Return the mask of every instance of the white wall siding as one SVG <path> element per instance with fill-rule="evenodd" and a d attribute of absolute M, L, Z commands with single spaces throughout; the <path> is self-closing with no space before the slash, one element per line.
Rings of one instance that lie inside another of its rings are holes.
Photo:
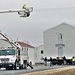
<path fill-rule="evenodd" d="M 28 48 L 28 50 L 29 62 L 31 61 L 33 66 L 34 64 L 35 66 L 34 55 L 34 48 Z"/>
<path fill-rule="evenodd" d="M 35 47 L 35 63 L 42 63 L 41 57 L 42 59 L 44 56 L 44 45 L 40 45 L 40 46 Z M 41 51 L 43 51 L 43 54 L 41 54 Z"/>
<path fill-rule="evenodd" d="M 58 55 L 57 48 L 55 48 L 55 44 L 57 43 L 56 40 L 58 39 L 55 40 L 56 35 L 53 35 L 53 32 L 50 32 L 44 35 L 44 45 L 45 57 L 49 57 L 48 58 L 52 56 L 53 57 L 57 56 Z"/>

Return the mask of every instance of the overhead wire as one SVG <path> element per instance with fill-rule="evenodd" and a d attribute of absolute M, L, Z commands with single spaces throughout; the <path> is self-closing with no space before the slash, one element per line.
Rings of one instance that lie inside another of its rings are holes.
<path fill-rule="evenodd" d="M 58 11 L 62 10 L 63 12 L 63 10 L 67 11 L 68 9 L 68 11 L 72 10 L 75 11 L 75 7 L 61 7 L 57 8 L 34 8 L 34 11 L 39 11 L 37 12 L 42 11 L 56 11 L 54 10 Z"/>

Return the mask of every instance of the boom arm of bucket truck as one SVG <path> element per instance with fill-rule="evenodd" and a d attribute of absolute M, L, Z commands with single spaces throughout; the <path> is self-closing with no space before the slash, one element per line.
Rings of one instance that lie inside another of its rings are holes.
<path fill-rule="evenodd" d="M 9 38 L 4 35 L 4 34 L 0 32 L 0 36 L 1 34 L 10 44 L 13 48 L 15 48 L 13 47 L 20 48 L 18 46 L 13 43 L 13 42 L 9 40 Z"/>
<path fill-rule="evenodd" d="M 12 47 L 14 47 L 12 43 L 13 42 L 10 42 L 11 41 L 7 38 L 9 37 L 7 37 L 2 33 L 0 31 L 0 35 L 1 35 L 8 41 Z"/>

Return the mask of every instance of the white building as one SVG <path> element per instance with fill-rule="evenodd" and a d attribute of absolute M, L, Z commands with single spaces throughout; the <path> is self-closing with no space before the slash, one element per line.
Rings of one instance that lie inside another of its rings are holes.
<path fill-rule="evenodd" d="M 32 65 L 35 65 L 34 56 L 34 47 L 28 44 L 23 42 L 17 41 L 17 44 L 19 47 L 20 48 L 28 51 L 29 62 L 32 62 Z"/>
<path fill-rule="evenodd" d="M 72 58 L 70 57 L 75 56 L 75 27 L 70 25 L 66 23 L 61 23 L 63 24 L 60 24 L 52 28 L 45 31 L 44 34 L 44 56 L 49 57 L 61 57 L 66 56 L 68 58 Z"/>
<path fill-rule="evenodd" d="M 44 53 L 44 45 L 40 45 L 40 46 L 35 47 L 35 55 L 34 53 L 35 57 L 35 63 L 43 63 Z"/>

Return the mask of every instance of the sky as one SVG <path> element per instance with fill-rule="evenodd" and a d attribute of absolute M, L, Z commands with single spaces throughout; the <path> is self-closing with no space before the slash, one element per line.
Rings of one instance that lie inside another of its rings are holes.
<path fill-rule="evenodd" d="M 0 0 L 0 11 L 7 10 L 22 9 L 23 4 L 26 4 L 27 7 L 33 7 L 33 11 L 29 17 L 25 18 L 18 17 L 20 16 L 16 13 L 8 13 L 0 14 L 0 28 L 1 32 L 5 34 L 8 37 L 13 40 L 16 41 L 17 41 L 17 38 L 19 42 L 20 41 L 27 42 L 35 47 L 43 44 L 44 42 L 44 34 L 43 32 L 55 26 L 57 26 L 57 25 L 62 23 L 65 22 L 74 26 L 75 26 L 75 0 Z"/>

